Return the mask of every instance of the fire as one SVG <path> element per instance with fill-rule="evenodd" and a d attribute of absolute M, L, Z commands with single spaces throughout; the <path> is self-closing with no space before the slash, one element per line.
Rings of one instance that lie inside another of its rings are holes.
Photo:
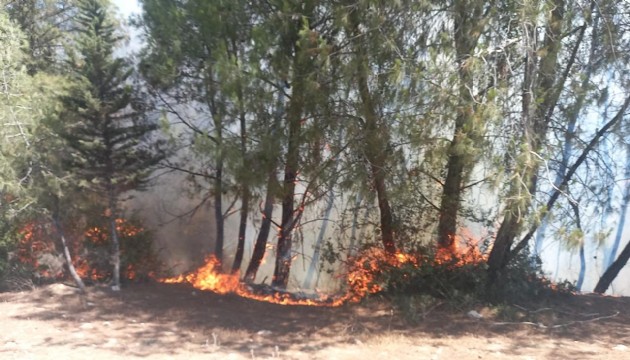
<path fill-rule="evenodd" d="M 205 264 L 195 271 L 188 274 L 157 280 L 163 283 L 169 284 L 178 283 L 188 283 L 200 290 L 208 290 L 220 294 L 224 294 L 233 293 L 245 298 L 284 305 L 334 306 L 340 305 L 343 303 L 337 303 L 332 299 L 326 296 L 321 296 L 316 299 L 305 299 L 295 298 L 292 294 L 288 293 L 275 292 L 272 294 L 258 294 L 249 286 L 241 282 L 239 274 L 225 274 L 220 272 L 221 262 L 213 256 L 209 256 L 206 260 Z"/>
<path fill-rule="evenodd" d="M 200 290 L 207 290 L 220 294 L 232 293 L 246 298 L 285 305 L 301 305 L 335 307 L 348 303 L 355 303 L 360 301 L 368 295 L 380 292 L 384 289 L 378 282 L 379 276 L 389 268 L 418 268 L 423 265 L 435 266 L 459 267 L 469 264 L 477 264 L 486 260 L 486 256 L 481 251 L 478 246 L 479 242 L 469 235 L 456 238 L 452 247 L 438 250 L 433 258 L 419 253 L 409 253 L 400 251 L 394 254 L 389 254 L 383 249 L 377 247 L 365 249 L 357 256 L 348 260 L 345 275 L 346 292 L 341 295 L 333 296 L 318 293 L 315 298 L 303 299 L 291 294 L 272 290 L 272 294 L 261 294 L 251 287 L 241 282 L 239 274 L 225 274 L 221 272 L 221 264 L 214 256 L 207 257 L 205 264 L 195 271 L 174 277 L 157 280 L 163 283 L 169 284 L 176 283 L 188 283 Z"/>
<path fill-rule="evenodd" d="M 316 298 L 310 299 L 297 298 L 289 293 L 275 292 L 271 294 L 258 294 L 249 286 L 241 282 L 238 274 L 224 274 L 220 272 L 220 262 L 213 256 L 208 257 L 204 265 L 195 271 L 184 275 L 158 280 L 163 283 L 169 284 L 176 283 L 188 283 L 200 290 L 208 290 L 220 294 L 233 293 L 245 298 L 284 305 L 300 305 L 334 307 L 340 306 L 346 303 L 355 303 L 361 301 L 366 295 L 377 293 L 383 289 L 373 281 L 385 263 L 391 266 L 402 266 L 406 264 L 417 267 L 419 261 L 417 256 L 400 252 L 394 255 L 386 254 L 384 250 L 379 248 L 372 248 L 367 250 L 350 262 L 346 280 L 348 289 L 345 294 L 340 296 L 332 296 L 325 294 L 318 294 Z"/>
<path fill-rule="evenodd" d="M 102 254 L 89 255 L 96 248 L 107 249 L 109 241 L 109 232 L 106 227 L 99 227 L 93 226 L 82 232 L 73 233 L 66 233 L 66 238 L 72 242 L 70 247 L 73 264 L 78 275 L 83 279 L 87 279 L 97 282 L 106 281 L 111 275 L 107 258 L 101 260 Z M 58 257 L 58 252 L 55 246 L 58 236 L 55 229 L 49 224 L 36 222 L 30 222 L 23 226 L 19 233 L 20 238 L 16 253 L 17 259 L 23 264 L 27 264 L 37 271 L 37 277 L 51 279 L 62 279 L 65 275 L 63 269 L 55 272 L 40 262 L 40 258 L 47 253 Z M 136 226 L 119 217 L 116 221 L 116 227 L 121 239 L 126 238 L 132 239 L 145 230 L 141 227 Z M 138 279 L 138 271 L 137 264 L 127 264 L 122 274 L 129 280 Z"/>
<path fill-rule="evenodd" d="M 476 264 L 487 260 L 487 254 L 482 253 L 479 246 L 479 240 L 473 237 L 467 229 L 462 230 L 463 235 L 452 235 L 453 241 L 452 246 L 447 248 L 438 248 L 434 260 L 436 264 L 443 265 L 450 265 L 459 267 L 468 264 Z"/>

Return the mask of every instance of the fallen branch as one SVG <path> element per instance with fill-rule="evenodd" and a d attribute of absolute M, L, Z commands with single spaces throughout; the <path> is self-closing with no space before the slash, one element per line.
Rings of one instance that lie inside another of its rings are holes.
<path fill-rule="evenodd" d="M 618 310 L 614 314 L 605 316 L 598 317 L 586 320 L 578 320 L 572 321 L 562 324 L 552 325 L 548 326 L 541 323 L 527 322 L 492 322 L 492 325 L 502 326 L 503 325 L 528 325 L 535 326 L 542 329 L 555 329 L 565 327 L 576 324 L 581 323 L 586 323 L 615 317 L 620 314 Z"/>

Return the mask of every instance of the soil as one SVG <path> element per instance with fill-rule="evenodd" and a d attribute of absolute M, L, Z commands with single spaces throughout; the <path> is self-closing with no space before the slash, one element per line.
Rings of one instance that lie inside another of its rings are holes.
<path fill-rule="evenodd" d="M 197 291 L 187 286 L 148 283 L 129 285 L 119 292 L 113 292 L 106 287 L 92 286 L 88 296 L 82 296 L 72 287 L 56 283 L 27 291 L 0 294 L 0 359 L 9 359 L 285 359 L 626 359 L 630 359 L 630 298 L 592 296 L 556 296 L 542 300 L 538 303 L 500 309 L 481 308 L 457 309 L 438 303 L 408 303 L 404 312 L 385 299 L 376 299 L 335 308 L 276 305 L 225 295 Z"/>

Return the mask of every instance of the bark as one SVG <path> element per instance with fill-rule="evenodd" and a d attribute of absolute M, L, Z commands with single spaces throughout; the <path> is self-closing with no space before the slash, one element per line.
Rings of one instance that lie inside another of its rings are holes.
<path fill-rule="evenodd" d="M 268 166 L 268 172 L 262 222 L 261 227 L 255 242 L 253 253 L 246 271 L 244 278 L 245 282 L 250 283 L 254 282 L 259 268 L 264 258 L 272 222 L 274 199 L 275 201 L 275 189 L 277 181 L 277 177 L 276 173 L 278 164 L 279 146 L 276 141 L 284 113 L 284 105 L 285 101 L 283 91 L 278 91 L 278 101 L 274 117 L 274 122 L 270 128 L 270 132 L 271 148 L 266 152 L 271 160 Z"/>
<path fill-rule="evenodd" d="M 223 170 L 222 159 L 219 158 L 215 173 L 214 190 L 214 213 L 216 225 L 216 231 L 215 248 L 214 255 L 221 263 L 223 259 L 224 235 L 224 222 L 222 200 L 223 185 L 222 174 Z"/>
<path fill-rule="evenodd" d="M 474 159 L 471 155 L 471 149 L 465 145 L 471 140 L 478 141 L 479 135 L 475 134 L 476 130 L 473 124 L 474 111 L 473 107 L 474 101 L 471 91 L 474 87 L 473 76 L 470 65 L 466 63 L 476 47 L 483 27 L 482 22 L 484 1 L 471 2 L 466 0 L 458 0 L 455 6 L 455 21 L 456 26 L 454 35 L 459 79 L 458 92 L 459 102 L 456 115 L 454 133 L 448 152 L 447 173 L 444 184 L 441 202 L 438 226 L 438 248 L 452 249 L 457 229 L 457 219 L 461 198 L 465 171 L 472 167 Z"/>
<path fill-rule="evenodd" d="M 267 183 L 267 191 L 264 206 L 261 227 L 255 242 L 253 253 L 245 274 L 244 281 L 248 283 L 253 283 L 255 280 L 257 272 L 265 255 L 266 248 L 272 222 L 273 208 L 274 200 L 273 187 L 276 181 L 275 167 L 270 173 Z"/>
<path fill-rule="evenodd" d="M 349 251 L 348 255 L 351 257 L 355 255 L 357 251 L 357 239 L 356 232 L 358 224 L 358 219 L 360 206 L 363 200 L 363 197 L 360 193 L 356 195 L 355 206 L 353 210 L 353 216 L 352 220 L 350 240 Z"/>
<path fill-rule="evenodd" d="M 304 281 L 303 288 L 308 289 L 312 287 L 313 278 L 320 260 L 321 248 L 327 228 L 329 220 L 328 220 L 332 211 L 334 203 L 335 196 L 333 190 L 334 185 L 334 181 L 331 181 L 329 187 L 327 204 L 324 213 L 323 220 L 314 248 L 314 252 Z"/>
<path fill-rule="evenodd" d="M 224 160 L 223 137 L 223 118 L 224 112 L 219 106 L 220 101 L 215 82 L 213 64 L 208 63 L 205 78 L 206 102 L 212 117 L 214 128 L 215 137 L 214 141 L 217 149 L 217 157 L 215 166 L 214 185 L 213 183 L 214 216 L 216 225 L 214 257 L 222 264 L 223 260 L 224 232 L 223 197 L 223 176 Z M 214 49 L 207 48 L 206 50 L 210 55 Z M 220 265 L 219 270 L 223 269 Z"/>
<path fill-rule="evenodd" d="M 58 219 L 55 215 L 53 221 L 56 229 L 60 237 L 62 247 L 65 260 L 70 274 L 72 278 L 82 293 L 86 293 L 87 291 L 84 283 L 78 274 L 73 264 L 71 255 L 65 236 L 64 232 Z"/>
<path fill-rule="evenodd" d="M 579 292 L 583 285 L 586 270 L 585 247 L 584 239 L 582 239 L 579 250 L 580 265 L 580 269 L 578 279 L 576 283 L 576 287 Z M 574 213 L 575 218 L 576 228 L 583 234 L 581 223 L 581 219 L 578 205 L 575 203 L 571 203 L 571 206 Z"/>
<path fill-rule="evenodd" d="M 613 263 L 604 273 L 599 280 L 594 290 L 595 293 L 604 294 L 623 268 L 627 263 L 630 258 L 630 241 L 625 247 L 622 251 L 619 256 Z"/>
<path fill-rule="evenodd" d="M 244 255 L 244 251 L 246 235 L 247 225 L 247 221 L 249 213 L 249 209 L 250 195 L 249 190 L 246 186 L 242 189 L 241 198 L 241 203 L 240 217 L 238 239 L 237 246 L 237 250 L 235 254 L 235 257 L 232 268 L 232 273 L 238 273 L 241 267 L 242 261 Z"/>
<path fill-rule="evenodd" d="M 548 130 L 549 122 L 559 94 L 556 84 L 556 70 L 561 44 L 561 38 L 565 4 L 563 0 L 556 0 L 547 25 L 544 46 L 546 51 L 538 63 L 537 74 L 537 81 L 534 80 L 535 66 L 535 44 L 528 44 L 529 48 L 527 56 L 522 101 L 522 114 L 524 127 L 523 142 L 526 146 L 527 151 L 539 153 Z M 511 184 L 510 199 L 506 205 L 504 219 L 500 226 L 492 249 L 488 259 L 489 285 L 501 285 L 496 283 L 498 273 L 507 265 L 511 247 L 515 239 L 520 233 L 531 207 L 532 197 L 535 193 L 537 186 L 539 164 L 537 160 L 524 161 L 520 177 Z M 527 27 L 530 36 L 535 36 L 534 27 L 530 23 Z M 537 99 L 542 99 L 541 105 L 536 106 Z M 531 157 L 531 154 L 522 154 L 526 157 Z"/>
<path fill-rule="evenodd" d="M 241 181 L 241 204 L 239 228 L 237 248 L 234 261 L 232 267 L 232 273 L 236 273 L 240 270 L 244 253 L 247 228 L 247 221 L 249 214 L 250 191 L 248 181 Z M 247 126 L 243 100 L 243 91 L 239 82 L 238 93 L 238 100 L 240 111 L 239 119 L 240 127 L 240 148 L 242 160 L 242 171 L 246 171 L 248 165 L 247 146 Z"/>
<path fill-rule="evenodd" d="M 284 172 L 284 177 L 282 195 L 282 219 L 276 252 L 276 260 L 272 283 L 273 287 L 284 289 L 287 288 L 292 260 L 292 243 L 293 231 L 303 210 L 301 205 L 297 210 L 294 203 L 295 189 L 299 169 L 300 147 L 302 140 L 302 128 L 303 114 L 306 102 L 307 78 L 312 67 L 312 61 L 307 53 L 307 48 L 299 44 L 299 34 L 304 24 L 302 19 L 293 23 L 287 35 L 287 44 L 291 44 L 291 50 L 293 54 L 292 65 L 293 74 L 292 79 L 292 95 L 287 110 L 288 141 Z M 315 4 L 311 1 L 304 1 L 301 6 L 302 18 L 310 18 L 314 10 Z"/>
<path fill-rule="evenodd" d="M 110 221 L 110 229 L 112 241 L 112 251 L 113 275 L 112 288 L 114 291 L 118 291 L 121 289 L 120 272 L 120 246 L 119 242 L 118 233 L 116 227 L 115 219 L 111 218 Z"/>
<path fill-rule="evenodd" d="M 297 79 L 294 82 L 292 96 L 287 113 L 287 120 L 289 128 L 287 153 L 284 171 L 284 179 L 282 195 L 282 216 L 280 234 L 278 240 L 276 255 L 276 261 L 272 284 L 272 286 L 284 289 L 288 286 L 289 275 L 292 259 L 292 237 L 295 224 L 295 206 L 294 202 L 296 181 L 299 168 L 299 148 L 301 140 L 301 131 L 302 113 L 304 105 L 304 94 L 305 88 L 304 79 Z M 300 55 L 296 55 L 296 59 L 294 63 L 296 69 L 303 68 L 301 64 Z M 302 70 L 299 74 L 305 74 Z M 296 47 L 296 52 L 300 51 Z"/>
<path fill-rule="evenodd" d="M 109 199 L 109 218 L 110 234 L 112 242 L 112 251 L 111 255 L 113 270 L 112 290 L 117 291 L 121 290 L 120 271 L 121 266 L 120 261 L 120 245 L 116 222 L 117 216 L 117 199 L 110 184 Z"/>
<path fill-rule="evenodd" d="M 349 16 L 353 34 L 359 41 L 356 46 L 357 68 L 355 74 L 361 102 L 361 111 L 364 118 L 365 146 L 363 150 L 370 169 L 373 185 L 377 195 L 380 218 L 381 235 L 383 246 L 387 253 L 392 254 L 396 253 L 393 216 L 387 192 L 386 177 L 386 167 L 388 136 L 387 127 L 380 123 L 375 99 L 369 88 L 368 82 L 369 76 L 368 54 L 365 42 L 361 42 L 362 33 L 359 28 L 360 23 L 359 14 L 355 8 Z"/>

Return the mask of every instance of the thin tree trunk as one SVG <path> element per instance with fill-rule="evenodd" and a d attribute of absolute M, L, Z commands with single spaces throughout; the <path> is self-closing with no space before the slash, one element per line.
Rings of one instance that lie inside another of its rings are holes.
<path fill-rule="evenodd" d="M 356 254 L 357 240 L 357 235 L 356 237 L 358 222 L 359 208 L 363 200 L 363 197 L 359 192 L 356 196 L 352 222 L 351 229 L 350 241 L 349 250 L 349 254 L 350 258 Z"/>
<path fill-rule="evenodd" d="M 224 236 L 224 222 L 222 200 L 223 184 L 222 177 L 223 167 L 221 158 L 219 158 L 215 174 L 214 189 L 214 212 L 216 227 L 215 249 L 214 254 L 217 259 L 222 262 L 223 258 Z"/>
<path fill-rule="evenodd" d="M 55 227 L 60 237 L 61 243 L 63 250 L 64 257 L 66 261 L 67 266 L 71 276 L 78 287 L 82 293 L 86 293 L 87 291 L 84 283 L 76 271 L 76 269 L 73 264 L 71 255 L 65 236 L 64 232 L 58 219 L 57 215 L 53 215 L 53 220 Z"/>
<path fill-rule="evenodd" d="M 358 38 L 359 43 L 356 47 L 357 66 L 356 73 L 356 80 L 362 104 L 361 109 L 365 122 L 364 129 L 366 138 L 364 152 L 369 165 L 374 188 L 376 192 L 380 214 L 381 237 L 385 251 L 390 254 L 394 254 L 396 250 L 394 231 L 393 216 L 387 192 L 386 177 L 386 168 L 388 133 L 385 125 L 380 126 L 375 101 L 370 91 L 368 83 L 369 74 L 368 55 L 366 47 L 361 38 L 360 21 L 358 10 L 354 9 L 349 16 L 354 36 Z"/>
<path fill-rule="evenodd" d="M 535 44 L 528 44 L 529 50 L 527 57 L 523 93 L 522 108 L 524 128 L 523 141 L 528 151 L 538 153 L 542 146 L 557 99 L 559 92 L 556 88 L 556 77 L 558 58 L 561 46 L 561 39 L 564 14 L 564 0 L 556 0 L 547 25 L 544 47 L 547 51 L 541 59 L 538 66 L 537 82 L 534 78 L 535 60 L 534 48 Z M 500 226 L 488 260 L 489 286 L 500 285 L 496 284 L 498 272 L 502 270 L 508 263 L 511 247 L 515 239 L 519 234 L 530 210 L 531 203 L 537 187 L 539 164 L 537 160 L 523 162 L 520 178 L 511 184 L 511 199 L 506 206 L 504 219 Z M 531 23 L 526 26 L 529 36 L 535 36 L 534 28 Z M 538 97 L 542 97 L 542 102 L 537 106 Z M 532 157 L 531 153 L 523 155 L 527 157 Z"/>
<path fill-rule="evenodd" d="M 241 204 L 239 228 L 236 255 L 232 267 L 232 273 L 236 273 L 240 271 L 244 252 L 247 228 L 247 221 L 249 214 L 250 191 L 249 186 L 249 181 L 246 179 L 245 181 L 241 181 Z M 240 82 L 239 81 L 238 90 L 238 100 L 240 111 L 239 117 L 240 125 L 240 146 L 242 161 L 242 171 L 246 171 L 248 165 L 247 146 L 247 126 L 243 100 L 243 94 Z M 236 44 L 232 46 L 236 49 Z"/>
<path fill-rule="evenodd" d="M 110 234 L 112 242 L 112 251 L 111 255 L 113 267 L 113 275 L 112 290 L 116 291 L 120 291 L 121 287 L 120 274 L 121 265 L 120 260 L 120 244 L 116 222 L 117 216 L 117 201 L 111 184 L 109 186 L 109 218 Z"/>
<path fill-rule="evenodd" d="M 248 283 L 252 283 L 254 282 L 259 268 L 265 255 L 269 235 L 272 222 L 274 197 L 273 187 L 276 181 L 276 174 L 275 169 L 270 172 L 267 184 L 267 191 L 264 205 L 262 222 L 254 247 L 253 253 L 245 274 L 244 281 Z"/>
<path fill-rule="evenodd" d="M 302 130 L 303 114 L 306 100 L 307 78 L 312 67 L 312 61 L 305 48 L 299 44 L 299 34 L 304 24 L 301 19 L 292 24 L 286 39 L 293 48 L 287 49 L 293 52 L 292 67 L 293 72 L 292 81 L 292 94 L 287 111 L 288 141 L 286 157 L 282 195 L 282 222 L 276 250 L 276 260 L 272 283 L 273 287 L 285 289 L 288 284 L 292 260 L 292 240 L 293 231 L 303 210 L 301 207 L 296 211 L 294 201 L 297 176 L 299 170 L 300 148 L 302 140 Z M 301 5 L 301 15 L 305 20 L 313 14 L 315 4 L 311 1 L 303 1 Z"/>
<path fill-rule="evenodd" d="M 244 281 L 248 283 L 254 283 L 257 273 L 265 255 L 268 239 L 272 223 L 273 207 L 276 194 L 275 188 L 277 181 L 277 169 L 279 152 L 279 147 L 276 141 L 279 134 L 279 129 L 285 114 L 284 107 L 285 100 L 283 91 L 278 91 L 278 101 L 274 116 L 274 121 L 270 128 L 270 134 L 271 147 L 268 151 L 268 155 L 271 160 L 268 166 L 268 172 L 262 222 L 261 227 L 254 245 L 254 250 L 244 277 Z"/>
<path fill-rule="evenodd" d="M 480 1 L 458 0 L 455 6 L 455 43 L 459 80 L 458 103 L 454 134 L 448 152 L 447 173 L 443 189 L 438 224 L 438 247 L 444 249 L 453 249 L 454 242 L 457 229 L 457 220 L 460 204 L 465 171 L 472 167 L 474 159 L 471 148 L 464 145 L 471 140 L 477 141 L 479 136 L 476 132 L 475 127 L 472 123 L 474 115 L 474 100 L 470 90 L 474 88 L 472 68 L 467 62 L 477 45 L 483 27 L 482 22 L 484 2 Z"/>
<path fill-rule="evenodd" d="M 580 269 L 578 279 L 576 285 L 577 290 L 581 292 L 583 285 L 585 277 L 586 267 L 585 249 L 585 245 L 583 241 L 580 247 L 579 251 L 580 263 Z"/>
<path fill-rule="evenodd" d="M 600 278 L 594 290 L 595 293 L 601 294 L 605 293 L 619 273 L 627 263 L 630 258 L 630 242 L 628 242 L 619 256 L 613 263 L 604 273 Z"/>
<path fill-rule="evenodd" d="M 606 260 L 605 265 L 608 269 L 612 264 L 617 255 L 616 255 L 619 247 L 624 230 L 625 226 L 627 212 L 630 204 L 630 180 L 626 180 L 630 178 L 630 146 L 626 146 L 626 168 L 624 173 L 626 181 L 626 184 L 624 188 L 623 201 L 622 207 L 620 212 L 619 219 L 614 241 L 609 253 L 606 257 L 607 262 Z"/>
<path fill-rule="evenodd" d="M 328 194 L 328 199 L 324 213 L 324 217 L 322 223 L 314 248 L 314 252 L 304 281 L 303 288 L 308 289 L 312 288 L 312 282 L 318 265 L 320 260 L 321 249 L 328 224 L 330 215 L 332 211 L 335 197 L 333 189 L 334 185 L 334 181 L 330 182 Z"/>
<path fill-rule="evenodd" d="M 586 270 L 585 247 L 585 239 L 583 238 L 579 249 L 580 265 L 580 269 L 578 279 L 576 285 L 577 290 L 580 291 L 583 285 Z M 578 205 L 574 203 L 570 203 L 572 208 L 575 216 L 576 228 L 583 234 L 581 223 L 581 219 Z"/>
<path fill-rule="evenodd" d="M 241 206 L 240 215 L 239 230 L 238 237 L 237 248 L 234 261 L 232 267 L 232 273 L 238 273 L 241 267 L 242 262 L 244 254 L 245 243 L 247 228 L 247 221 L 249 213 L 249 206 L 250 198 L 249 189 L 244 185 L 241 196 Z"/>
<path fill-rule="evenodd" d="M 292 96 L 287 113 L 287 120 L 289 128 L 287 155 L 284 172 L 284 177 L 282 201 L 282 219 L 280 233 L 278 240 L 276 255 L 276 263 L 272 282 L 272 286 L 283 289 L 287 288 L 292 260 L 292 240 L 293 230 L 295 226 L 295 210 L 294 201 L 297 176 L 299 169 L 299 148 L 301 140 L 301 130 L 302 114 L 304 103 L 304 79 L 297 79 L 294 82 Z M 300 60 L 296 58 L 302 56 L 296 53 L 295 69 L 301 69 Z M 301 51 L 296 48 L 296 52 Z"/>
<path fill-rule="evenodd" d="M 110 221 L 110 229 L 112 241 L 112 255 L 113 271 L 113 275 L 112 290 L 116 291 L 120 291 L 121 287 L 120 272 L 121 265 L 120 264 L 120 247 L 118 233 L 116 229 L 116 224 L 115 219 L 111 218 Z"/>
<path fill-rule="evenodd" d="M 214 257 L 222 264 L 223 262 L 224 232 L 224 219 L 222 202 L 223 198 L 223 171 L 224 165 L 223 132 L 223 118 L 224 112 L 217 100 L 218 91 L 215 87 L 214 71 L 212 62 L 208 62 L 205 77 L 206 103 L 210 111 L 214 127 L 215 137 L 215 145 L 217 150 L 216 159 L 213 190 L 214 210 L 214 215 L 216 228 L 215 235 L 215 244 Z M 213 49 L 206 48 L 208 53 L 212 53 Z M 222 270 L 222 266 L 219 266 L 219 270 Z"/>

